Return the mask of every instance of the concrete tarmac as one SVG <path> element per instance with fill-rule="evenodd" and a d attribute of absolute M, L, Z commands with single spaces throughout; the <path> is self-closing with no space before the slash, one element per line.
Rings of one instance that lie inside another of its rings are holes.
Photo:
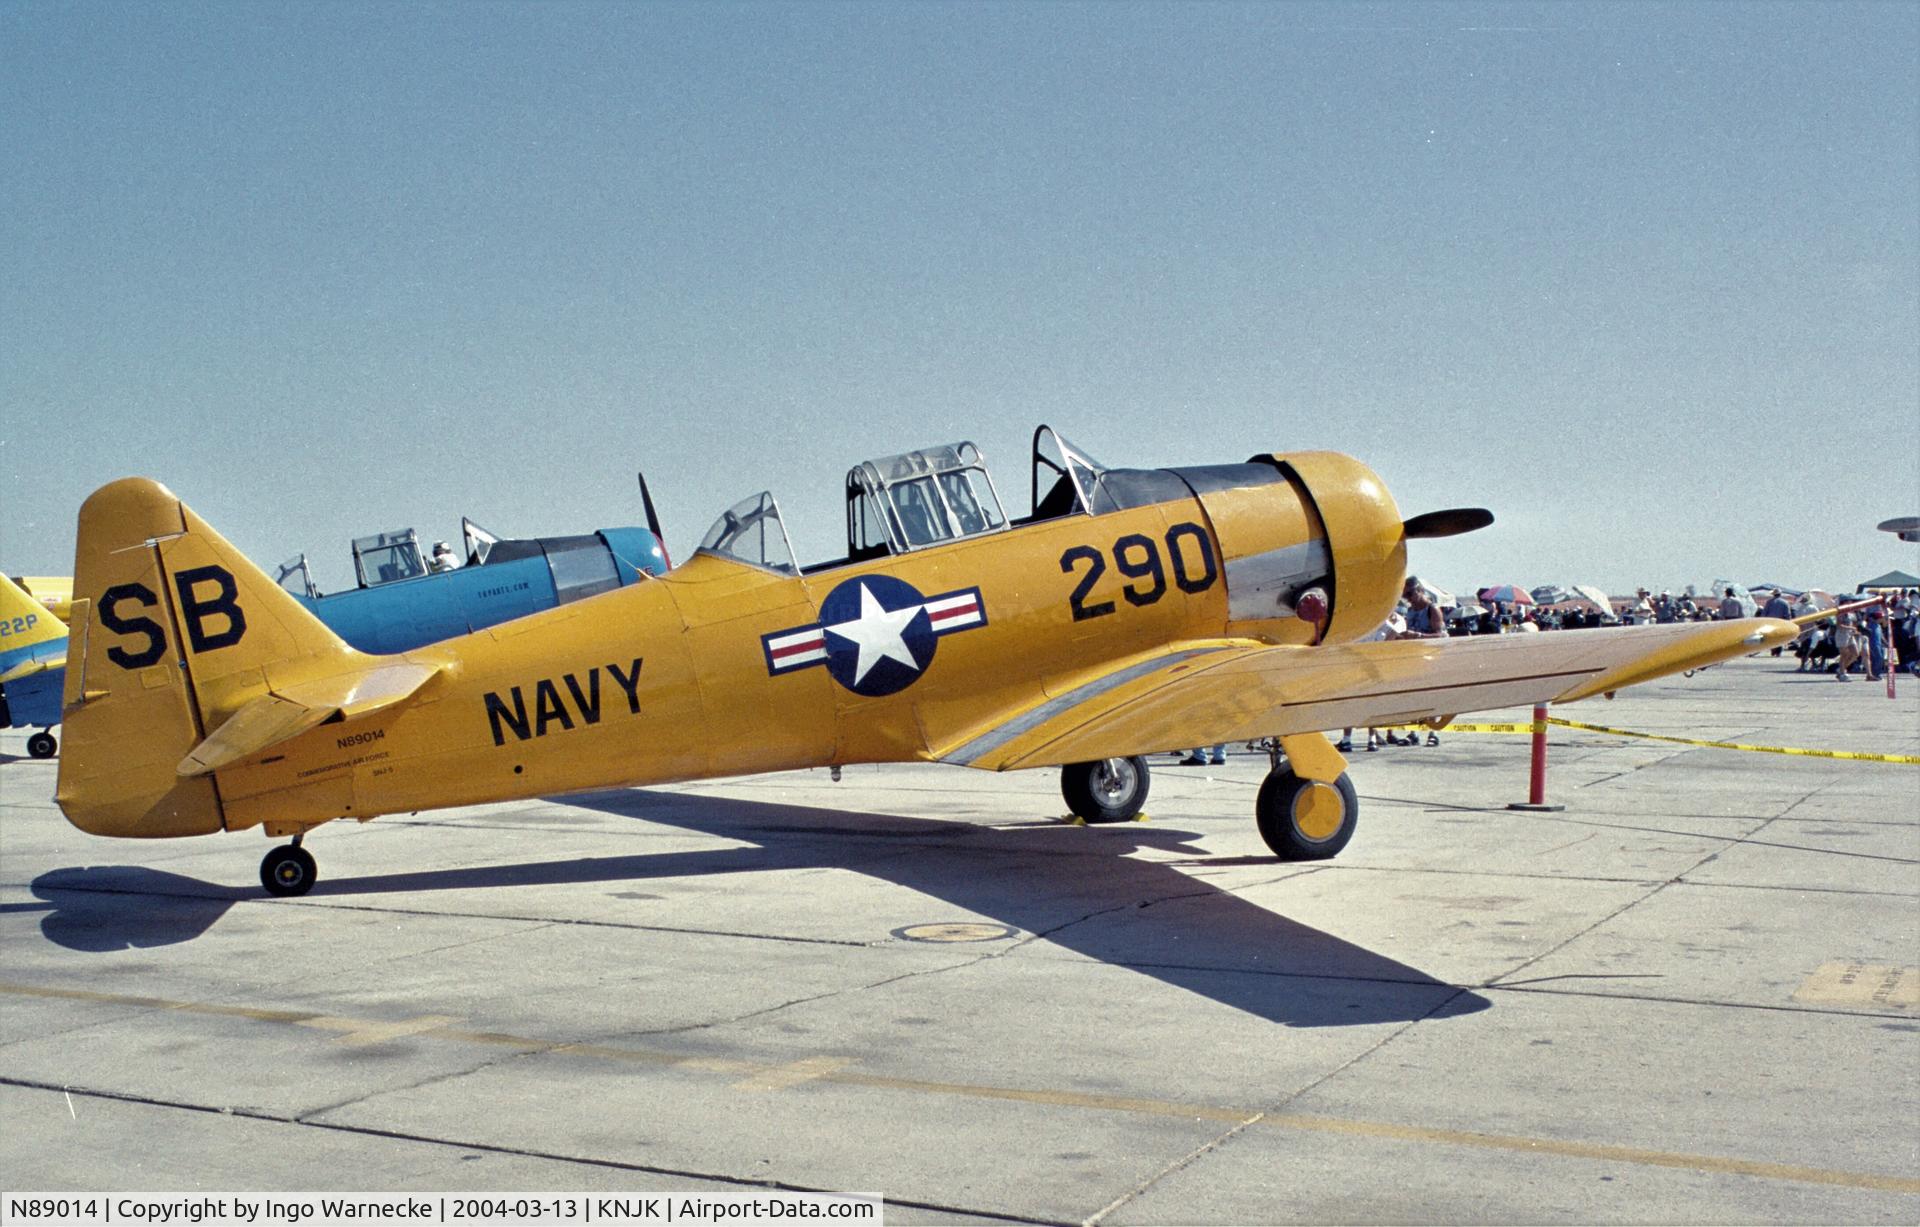
<path fill-rule="evenodd" d="M 1920 766 L 1724 750 L 1555 729 L 1546 815 L 1508 810 L 1527 790 L 1526 737 L 1447 732 L 1439 746 L 1353 754 L 1359 833 L 1336 861 L 1285 865 L 1268 855 L 1250 816 L 1266 758 L 1235 748 L 1225 767 L 1188 768 L 1156 755 L 1148 821 L 1094 828 L 1067 825 L 1054 771 L 996 776 L 926 765 L 773 775 L 333 824 L 308 839 L 321 880 L 302 900 L 266 898 L 256 876 L 269 841 L 254 833 L 149 843 L 95 839 L 68 826 L 51 803 L 55 767 L 25 758 L 23 733 L 0 736 L 0 1180 L 8 1190 L 865 1190 L 885 1193 L 891 1222 L 1198 1223 L 1465 1221 L 1920 1222 Z M 1920 685 L 1838 684 L 1761 656 L 1555 712 L 1615 728 L 1764 745 L 1920 755 Z"/>

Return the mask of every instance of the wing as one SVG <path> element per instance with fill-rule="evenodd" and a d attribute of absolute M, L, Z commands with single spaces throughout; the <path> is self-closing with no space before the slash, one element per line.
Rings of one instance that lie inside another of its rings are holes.
<path fill-rule="evenodd" d="M 1187 746 L 1418 720 L 1549 701 L 1564 703 L 1781 644 L 1798 636 L 1794 623 L 1771 619 L 1740 620 L 1433 640 L 1406 640 L 1306 647 L 1219 640 L 1184 642 L 1085 679 L 1044 702 L 968 731 L 935 752 L 941 761 L 999 770 L 1089 761 Z"/>

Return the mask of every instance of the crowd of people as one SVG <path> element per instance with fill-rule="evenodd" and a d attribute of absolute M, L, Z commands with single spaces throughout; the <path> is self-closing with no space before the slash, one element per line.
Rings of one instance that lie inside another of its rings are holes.
<path fill-rule="evenodd" d="M 1792 646 L 1793 654 L 1799 658 L 1798 672 L 1831 673 L 1838 682 L 1853 681 L 1853 670 L 1858 667 L 1869 681 L 1880 681 L 1891 668 L 1920 676 L 1920 589 L 1911 589 L 1878 605 L 1853 612 L 1843 613 L 1808 626 Z M 1782 649 L 1774 649 L 1774 656 L 1782 655 Z"/>
<path fill-rule="evenodd" d="M 1714 599 L 1641 588 L 1615 612 L 1575 606 L 1505 606 L 1493 601 L 1485 611 L 1452 620 L 1454 635 L 1555 630 L 1617 624 L 1630 625 L 1735 619 L 1754 615 L 1782 619 L 1804 619 L 1832 606 L 1817 603 L 1811 594 L 1763 590 L 1764 603 L 1757 605 L 1730 587 Z M 1857 670 L 1869 680 L 1880 680 L 1889 668 L 1920 675 L 1920 588 L 1884 595 L 1881 603 L 1810 623 L 1791 647 L 1773 649 L 1776 658 L 1789 650 L 1798 658 L 1800 672 L 1830 673 L 1839 681 L 1852 681 Z"/>

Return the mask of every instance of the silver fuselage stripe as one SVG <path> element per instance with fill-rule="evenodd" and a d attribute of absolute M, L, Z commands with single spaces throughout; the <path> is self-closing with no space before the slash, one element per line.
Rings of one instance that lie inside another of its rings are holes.
<path fill-rule="evenodd" d="M 1229 559 L 1224 566 L 1229 602 L 1229 621 L 1244 621 L 1291 617 L 1295 615 L 1293 601 L 1300 589 L 1311 583 L 1324 582 L 1333 572 L 1330 552 L 1325 538 L 1315 539 L 1253 555 Z"/>
<path fill-rule="evenodd" d="M 1228 650 L 1227 644 L 1213 647 L 1186 649 L 1137 663 L 1082 685 L 1035 708 L 958 747 L 942 758 L 943 762 L 970 765 L 1074 706 L 1090 700 L 1148 674 L 1197 656 Z"/>

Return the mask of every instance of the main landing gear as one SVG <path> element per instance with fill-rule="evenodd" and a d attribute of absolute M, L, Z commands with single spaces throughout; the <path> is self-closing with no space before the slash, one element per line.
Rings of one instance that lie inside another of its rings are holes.
<path fill-rule="evenodd" d="M 1138 814 L 1149 792 L 1150 774 L 1144 757 L 1134 756 L 1067 765 L 1062 772 L 1062 793 L 1071 812 L 1089 824 L 1117 823 L 1130 820 Z"/>
<path fill-rule="evenodd" d="M 301 846 L 302 836 L 296 835 L 289 844 L 271 849 L 262 860 L 260 871 L 261 882 L 269 894 L 282 897 L 293 897 L 303 895 L 310 889 L 316 879 L 317 873 L 315 859 Z"/>
<path fill-rule="evenodd" d="M 27 742 L 27 749 L 30 756 L 35 759 L 47 759 L 53 757 L 57 750 L 57 743 L 50 731 L 41 731 L 30 736 Z"/>
<path fill-rule="evenodd" d="M 1301 778 L 1285 767 L 1273 769 L 1264 780 L 1256 800 L 1256 820 L 1260 835 L 1272 851 L 1282 860 L 1312 860 L 1332 858 L 1344 848 L 1354 833 L 1357 817 L 1357 795 L 1348 775 L 1343 772 L 1331 783 Z"/>
<path fill-rule="evenodd" d="M 1256 823 L 1263 840 L 1279 859 L 1290 861 L 1328 859 L 1338 854 L 1352 838 L 1357 822 L 1357 795 L 1345 768 L 1346 760 L 1322 733 L 1309 733 L 1266 740 L 1271 767 L 1258 793 L 1255 808 Z"/>

